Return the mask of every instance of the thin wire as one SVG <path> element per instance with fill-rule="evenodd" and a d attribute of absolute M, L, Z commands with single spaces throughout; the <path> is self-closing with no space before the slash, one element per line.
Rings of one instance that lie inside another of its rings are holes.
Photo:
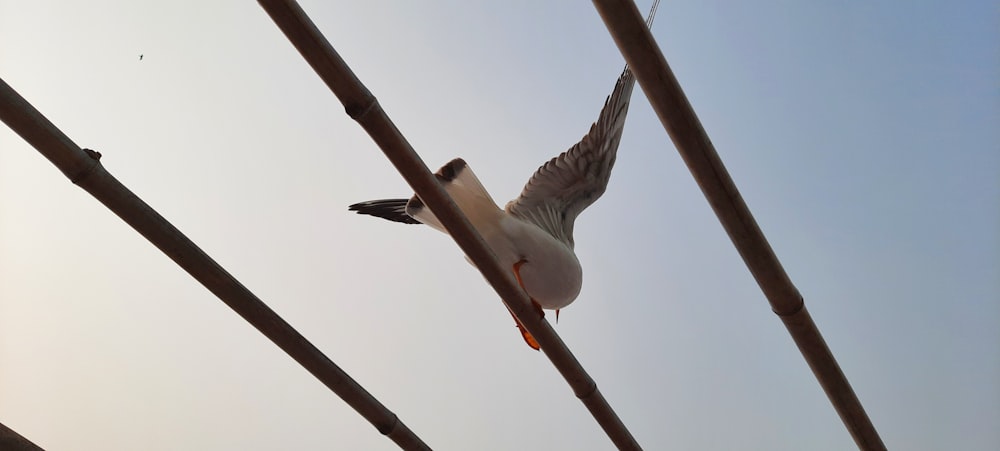
<path fill-rule="evenodd" d="M 864 409 L 807 311 L 802 297 L 790 280 L 753 217 L 648 29 L 643 26 L 639 11 L 631 0 L 593 0 L 594 4 L 672 140 L 745 263 L 770 303 L 772 309 L 781 319 L 858 446 L 865 450 L 884 450 L 885 446 Z"/>

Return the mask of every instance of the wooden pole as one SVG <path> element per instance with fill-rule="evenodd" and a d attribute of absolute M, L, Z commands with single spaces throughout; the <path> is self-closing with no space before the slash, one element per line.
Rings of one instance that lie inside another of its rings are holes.
<path fill-rule="evenodd" d="M 379 432 L 387 436 L 404 449 L 423 450 L 431 449 L 390 411 L 195 244 L 164 218 L 111 175 L 100 163 L 100 153 L 79 147 L 0 78 L 0 119 L 60 169 L 69 179 L 92 195 L 142 235 L 322 382 L 376 427 Z"/>
<path fill-rule="evenodd" d="M 596 384 L 547 322 L 533 308 L 526 294 L 518 286 L 511 271 L 500 266 L 492 252 L 437 181 L 435 177 L 402 135 L 375 99 L 296 2 L 291 0 L 258 0 L 262 6 L 292 43 L 343 104 L 348 115 L 364 128 L 408 183 L 447 229 L 452 237 L 541 346 L 542 350 L 566 380 L 609 437 L 619 449 L 640 449 L 639 445 L 598 389 Z"/>
<path fill-rule="evenodd" d="M 43 449 L 19 434 L 15 431 L 0 423 L 0 450 L 11 451 L 43 451 Z"/>
<path fill-rule="evenodd" d="M 595 6 L 669 135 L 742 258 L 768 300 L 774 313 L 780 317 L 810 367 L 860 449 L 867 450 L 884 450 L 885 446 L 806 309 L 802 297 L 787 275 L 749 210 L 652 36 L 644 24 L 639 11 L 632 0 L 592 0 Z"/>

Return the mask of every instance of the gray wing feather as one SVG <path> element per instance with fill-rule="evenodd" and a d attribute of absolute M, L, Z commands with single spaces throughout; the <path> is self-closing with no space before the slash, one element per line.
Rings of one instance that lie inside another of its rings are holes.
<path fill-rule="evenodd" d="M 541 166 L 531 177 L 518 198 L 508 203 L 505 209 L 508 213 L 537 225 L 572 248 L 574 244 L 573 235 L 574 222 L 579 213 L 598 199 L 606 189 L 615 160 L 635 81 L 627 64 L 612 93 L 607 99 L 598 119 L 579 143 Z M 651 27 L 660 0 L 655 0 L 646 19 L 646 26 Z"/>
<path fill-rule="evenodd" d="M 616 157 L 634 84 L 634 76 L 626 66 L 612 93 L 607 99 L 598 119 L 581 141 L 540 167 L 529 180 L 518 198 L 507 204 L 506 211 L 512 215 L 533 223 L 547 231 L 554 237 L 572 246 L 574 222 L 579 213 L 594 202 L 605 192 Z"/>

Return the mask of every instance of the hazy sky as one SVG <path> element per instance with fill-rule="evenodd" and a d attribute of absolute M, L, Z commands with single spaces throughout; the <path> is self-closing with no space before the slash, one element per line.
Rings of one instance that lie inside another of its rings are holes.
<path fill-rule="evenodd" d="M 605 450 L 612 445 L 546 358 L 524 345 L 502 303 L 448 237 L 425 227 L 405 226 L 347 212 L 354 201 L 411 195 L 411 190 L 255 2 L 61 2 L 0 0 L 0 75 L 78 144 L 101 151 L 107 169 L 189 236 L 437 449 Z M 1000 32 L 995 1 L 736 2 L 687 0 L 662 3 L 653 31 L 694 107 L 885 442 L 892 450 L 1000 449 Z M 49 450 L 153 450 L 396 449 L 371 425 L 7 128 L 0 126 L 0 421 Z M 638 88 L 608 190 L 576 223 L 576 244 L 586 274 L 582 294 L 554 326 L 646 449 L 844 450 L 854 444 L 778 318 L 774 316 Z M 305 9 L 432 168 L 463 156 L 500 203 L 514 197 L 538 165 L 569 147 L 587 131 L 625 63 L 591 4 L 580 2 L 453 2 L 302 2 Z"/>

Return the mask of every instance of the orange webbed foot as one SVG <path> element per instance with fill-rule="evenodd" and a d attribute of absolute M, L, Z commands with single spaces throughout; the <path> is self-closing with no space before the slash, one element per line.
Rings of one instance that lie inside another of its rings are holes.
<path fill-rule="evenodd" d="M 508 309 L 511 314 L 524 340 L 528 345 L 530 347 L 535 350 L 540 350 L 540 346 L 539 344 L 523 325 L 514 313 Z"/>

